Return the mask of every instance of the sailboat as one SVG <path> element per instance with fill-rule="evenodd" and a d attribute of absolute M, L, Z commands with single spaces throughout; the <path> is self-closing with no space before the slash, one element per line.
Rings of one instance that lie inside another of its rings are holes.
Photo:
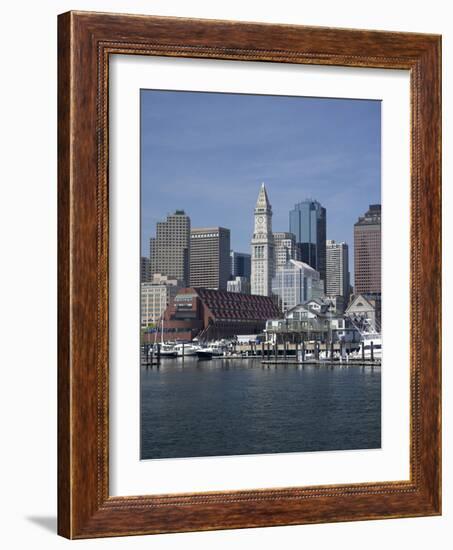
<path fill-rule="evenodd" d="M 160 357 L 163 358 L 173 358 L 178 356 L 178 354 L 177 350 L 175 350 L 173 345 L 167 344 L 164 341 L 164 335 L 163 337 L 164 329 L 164 320 L 162 317 L 161 322 L 161 334 L 160 353 Z M 156 332 L 156 336 L 157 338 L 157 334 Z"/>

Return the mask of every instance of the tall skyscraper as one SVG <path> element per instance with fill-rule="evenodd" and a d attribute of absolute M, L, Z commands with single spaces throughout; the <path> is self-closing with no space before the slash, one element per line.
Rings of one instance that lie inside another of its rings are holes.
<path fill-rule="evenodd" d="M 231 263 L 231 276 L 233 279 L 237 277 L 247 277 L 250 282 L 251 272 L 251 255 L 247 253 L 236 252 L 232 250 L 230 251 Z"/>
<path fill-rule="evenodd" d="M 317 201 L 311 199 L 307 199 L 295 205 L 294 209 L 289 212 L 289 229 L 295 236 L 300 248 L 301 260 L 309 265 L 319 272 L 321 278 L 326 284 L 326 209 Z"/>
<path fill-rule="evenodd" d="M 292 259 L 296 260 L 300 260 L 300 248 L 296 244 L 296 239 L 294 233 L 284 232 L 273 232 L 274 246 L 274 267 L 276 271 L 280 267 L 285 266 L 288 261 Z"/>
<path fill-rule="evenodd" d="M 230 251 L 230 230 L 222 227 L 214 227 L 210 228 L 196 228 L 191 230 L 191 234 L 190 241 L 191 245 L 190 256 L 190 286 L 221 290 L 226 290 L 231 268 Z"/>
<path fill-rule="evenodd" d="M 358 219 L 354 226 L 354 261 L 355 275 L 354 294 L 368 294 L 381 293 L 381 204 L 374 204 L 369 206 L 368 211 Z"/>
<path fill-rule="evenodd" d="M 252 253 L 251 286 L 251 291 L 253 295 L 271 296 L 272 290 L 272 277 L 274 273 L 274 248 L 272 228 L 272 208 L 270 204 L 264 183 L 263 182 L 260 189 L 254 213 L 254 231 L 251 243 Z"/>
<path fill-rule="evenodd" d="M 167 276 L 172 279 L 177 279 L 183 281 L 187 286 L 189 282 L 190 233 L 190 217 L 182 210 L 176 210 L 175 214 L 168 215 L 166 221 L 156 223 L 156 237 L 150 239 L 151 267 L 151 276 L 157 273 Z"/>
<path fill-rule="evenodd" d="M 326 294 L 329 296 L 343 296 L 347 300 L 349 296 L 349 256 L 348 245 L 344 242 L 337 243 L 335 240 L 326 240 Z"/>

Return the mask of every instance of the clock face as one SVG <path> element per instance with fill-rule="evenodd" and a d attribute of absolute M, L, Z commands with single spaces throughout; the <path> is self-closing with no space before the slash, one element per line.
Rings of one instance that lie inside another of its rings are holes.
<path fill-rule="evenodd" d="M 264 218 L 263 216 L 259 216 L 257 219 L 257 221 L 260 225 L 261 224 L 264 222 Z"/>

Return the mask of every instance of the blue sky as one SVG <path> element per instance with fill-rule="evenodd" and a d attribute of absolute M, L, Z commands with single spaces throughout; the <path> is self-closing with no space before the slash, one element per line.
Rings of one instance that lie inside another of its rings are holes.
<path fill-rule="evenodd" d="M 142 254 L 147 255 L 149 237 L 155 234 L 155 224 L 177 209 L 184 209 L 191 218 L 192 227 L 223 226 L 231 230 L 232 249 L 242 252 L 250 252 L 250 241 L 253 228 L 253 212 L 261 182 L 265 182 L 273 211 L 273 231 L 289 231 L 289 211 L 295 203 L 307 198 L 317 199 L 327 210 L 327 238 L 347 242 L 350 247 L 350 269 L 353 273 L 353 224 L 371 203 L 381 203 L 380 177 L 381 105 L 379 101 L 296 97 L 141 90 L 141 174 Z"/>

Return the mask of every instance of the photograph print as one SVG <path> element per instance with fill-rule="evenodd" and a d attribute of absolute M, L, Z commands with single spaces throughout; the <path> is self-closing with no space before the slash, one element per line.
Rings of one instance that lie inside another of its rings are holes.
<path fill-rule="evenodd" d="M 374 100 L 261 95 L 142 89 L 140 94 L 141 229 L 140 288 L 140 409 L 141 459 L 156 459 L 373 449 L 381 448 L 381 365 L 382 361 L 381 290 L 381 102 Z"/>

